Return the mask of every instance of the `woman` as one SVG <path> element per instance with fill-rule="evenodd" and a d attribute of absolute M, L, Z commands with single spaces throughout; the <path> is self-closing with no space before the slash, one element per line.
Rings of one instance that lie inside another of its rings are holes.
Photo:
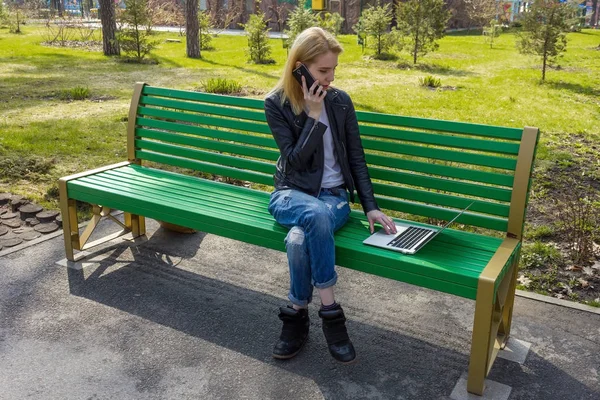
<path fill-rule="evenodd" d="M 347 364 L 355 360 L 355 351 L 346 331 L 344 311 L 335 300 L 333 288 L 336 282 L 334 232 L 344 225 L 350 213 L 348 198 L 353 202 L 355 188 L 373 233 L 375 221 L 380 223 L 388 233 L 395 233 L 395 223 L 379 210 L 375 199 L 362 148 L 354 107 L 348 95 L 341 90 L 330 87 L 342 48 L 335 38 L 321 28 L 312 27 L 299 34 L 291 48 L 281 79 L 265 100 L 265 115 L 280 152 L 275 177 L 275 190 L 271 195 L 269 210 L 278 223 L 291 229 L 285 239 L 290 273 L 290 291 L 288 296 L 293 306 L 280 308 L 279 318 L 283 321 L 282 333 L 273 350 L 273 358 L 290 359 L 300 351 L 308 336 L 309 320 L 307 308 L 312 299 L 313 286 L 318 289 L 322 305 L 319 312 L 330 353 L 336 360 Z M 306 66 L 316 82 L 308 88 L 304 76 L 300 86 L 291 72 L 302 64 Z"/>

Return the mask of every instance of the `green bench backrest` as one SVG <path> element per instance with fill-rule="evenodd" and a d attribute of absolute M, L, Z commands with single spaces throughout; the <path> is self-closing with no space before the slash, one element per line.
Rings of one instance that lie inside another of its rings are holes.
<path fill-rule="evenodd" d="M 461 209 L 474 202 L 470 209 L 457 221 L 464 224 L 510 233 L 509 222 L 511 198 L 514 202 L 515 174 L 522 136 L 525 131 L 520 129 L 397 116 L 359 111 L 358 116 L 362 140 L 379 204 L 383 208 L 428 217 L 449 220 Z M 265 119 L 262 100 L 251 99 L 137 85 L 130 113 L 130 123 L 129 158 L 138 161 L 145 160 L 209 173 L 271 186 L 273 182 L 274 165 L 279 153 Z M 520 237 L 526 198 L 516 213 L 520 215 L 513 234 Z M 529 164 L 524 175 L 526 193 L 531 170 Z M 537 142 L 537 129 L 535 129 L 533 143 Z"/>

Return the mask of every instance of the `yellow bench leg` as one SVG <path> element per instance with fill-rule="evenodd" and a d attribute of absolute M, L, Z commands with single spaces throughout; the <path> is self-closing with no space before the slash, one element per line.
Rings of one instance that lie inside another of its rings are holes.
<path fill-rule="evenodd" d="M 133 238 L 145 235 L 146 231 L 145 220 L 144 216 L 137 215 L 129 213 L 124 213 L 124 218 L 125 226 L 131 231 Z"/>
<path fill-rule="evenodd" d="M 61 208 L 63 232 L 66 257 L 69 261 L 75 261 L 74 254 L 74 249 L 79 250 L 79 233 L 76 209 L 76 201 L 70 199 L 65 201 L 63 206 L 62 195 L 61 197 Z"/>
<path fill-rule="evenodd" d="M 467 391 L 474 394 L 482 395 L 485 387 L 485 380 L 499 351 L 504 348 L 510 331 L 516 284 L 517 264 L 518 257 L 515 256 L 508 270 L 502 280 L 494 297 L 494 279 L 480 278 L 478 286 L 472 340 L 467 386 Z"/>

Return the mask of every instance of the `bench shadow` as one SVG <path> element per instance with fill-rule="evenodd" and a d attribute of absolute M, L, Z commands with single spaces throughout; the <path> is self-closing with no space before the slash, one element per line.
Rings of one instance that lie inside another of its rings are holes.
<path fill-rule="evenodd" d="M 349 366 L 337 365 L 328 354 L 316 313 L 311 309 L 311 337 L 302 352 L 291 361 L 272 360 L 270 353 L 274 341 L 279 334 L 280 323 L 276 316 L 276 308 L 284 304 L 283 298 L 203 275 L 189 263 L 203 248 L 204 234 L 179 235 L 159 229 L 149 241 L 136 247 L 117 245 L 102 251 L 103 259 L 90 271 L 67 268 L 69 286 L 71 294 L 114 308 L 156 324 L 164 326 L 286 371 L 309 379 L 317 385 L 324 398 L 331 399 L 366 398 L 395 398 L 418 399 L 448 398 L 460 376 L 468 368 L 468 345 L 460 352 L 398 332 L 402 327 L 391 329 L 353 320 L 352 309 L 347 309 L 349 330 L 359 353 L 359 363 Z M 514 391 L 529 393 L 531 386 L 536 386 L 539 398 L 592 398 L 593 391 L 540 357 L 530 353 L 527 373 L 517 364 L 501 359 L 497 360 L 488 379 L 512 386 Z M 172 367 L 200 367 L 203 361 L 199 353 L 203 348 L 182 349 L 183 358 L 173 361 Z M 158 381 L 168 373 L 158 368 L 152 374 Z M 538 382 L 542 373 L 556 383 Z M 134 258 L 128 255 L 125 262 L 119 261 L 130 248 Z M 269 282 L 261 282 L 261 288 L 269 289 Z M 239 265 L 230 266 L 243 270 L 244 260 Z M 164 358 L 173 359 L 172 354 L 163 354 Z M 384 311 L 379 313 L 391 320 Z"/>

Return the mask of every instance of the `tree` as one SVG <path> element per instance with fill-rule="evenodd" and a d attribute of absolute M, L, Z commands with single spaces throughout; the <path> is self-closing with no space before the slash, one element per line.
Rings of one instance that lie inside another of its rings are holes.
<path fill-rule="evenodd" d="M 464 0 L 465 7 L 465 11 L 471 23 L 478 27 L 484 27 L 485 25 L 489 25 L 490 19 L 495 19 L 498 5 L 497 0 Z"/>
<path fill-rule="evenodd" d="M 138 62 L 141 62 L 148 53 L 158 44 L 149 38 L 153 35 L 152 26 L 153 25 L 148 6 L 148 0 L 124 0 L 126 8 L 122 13 L 121 20 L 123 27 L 121 31 L 118 35 L 120 45 L 123 51 Z"/>
<path fill-rule="evenodd" d="M 336 36 L 340 34 L 342 26 L 344 20 L 339 13 L 335 12 L 334 13 L 324 12 L 320 12 L 317 17 L 318 23 L 319 26 L 333 35 Z"/>
<path fill-rule="evenodd" d="M 494 19 L 492 19 L 487 26 L 483 28 L 483 35 L 486 36 L 486 40 L 490 43 L 490 48 L 493 48 L 493 45 L 495 38 L 499 36 L 501 32 L 501 25 Z"/>
<path fill-rule="evenodd" d="M 569 22 L 570 12 L 567 3 L 562 3 L 557 0 L 535 0 L 529 11 L 524 14 L 522 18 L 523 28 L 517 41 L 517 45 L 521 53 L 539 55 L 542 59 L 542 82 L 545 81 L 546 70 L 548 65 L 553 65 L 557 59 L 566 49 L 567 44 L 566 33 L 569 29 Z"/>
<path fill-rule="evenodd" d="M 275 19 L 278 28 L 277 29 L 278 32 L 283 32 L 283 31 L 288 14 L 288 10 L 287 6 L 284 2 L 283 4 L 269 6 L 268 9 L 270 13 L 269 20 Z M 286 45 L 286 40 L 283 35 L 281 35 L 282 45 L 285 49 Z"/>
<path fill-rule="evenodd" d="M 3 20 L 5 24 L 7 24 L 11 33 L 21 33 L 21 27 L 25 22 L 26 18 L 40 8 L 41 8 L 42 4 L 40 0 L 8 0 L 6 3 L 6 10 L 4 10 L 4 5 L 0 11 L 1 24 Z"/>
<path fill-rule="evenodd" d="M 410 0 L 404 3 L 399 3 L 397 9 L 397 17 L 398 29 L 408 40 L 408 46 L 413 56 L 413 63 L 416 64 L 418 56 L 427 54 L 430 51 L 435 51 L 439 46 L 435 41 L 445 36 L 446 25 L 450 16 L 450 12 L 444 9 L 444 0 Z"/>
<path fill-rule="evenodd" d="M 213 48 L 211 45 L 212 37 L 210 34 L 210 30 L 214 27 L 209 11 L 202 11 L 198 14 L 199 26 L 199 34 L 200 50 L 209 50 Z"/>
<path fill-rule="evenodd" d="M 366 34 L 374 38 L 375 42 L 376 55 L 379 57 L 383 52 L 387 50 L 386 45 L 385 36 L 390 32 L 390 26 L 393 16 L 390 2 L 382 6 L 380 1 L 378 1 L 377 5 L 364 10 L 360 19 L 359 24 Z"/>
<path fill-rule="evenodd" d="M 241 24 L 244 28 L 248 37 L 248 52 L 250 61 L 259 64 L 271 63 L 274 61 L 270 57 L 271 51 L 271 47 L 269 43 L 268 32 L 270 29 L 266 27 L 265 15 L 262 11 L 258 11 L 250 16 L 247 24 Z"/>
<path fill-rule="evenodd" d="M 201 58 L 201 52 L 199 38 L 199 20 L 198 9 L 199 7 L 198 0 L 186 0 L 186 45 L 187 57 L 194 58 Z"/>
<path fill-rule="evenodd" d="M 296 8 L 289 14 L 288 23 L 289 29 L 286 33 L 288 34 L 288 47 L 291 46 L 299 33 L 310 27 L 317 26 L 318 22 L 316 16 L 311 9 L 305 8 L 306 0 L 298 0 L 298 4 Z"/>
<path fill-rule="evenodd" d="M 6 22 L 8 15 L 6 11 L 6 9 L 2 0 L 0 0 L 0 27 L 3 27 Z"/>
<path fill-rule="evenodd" d="M 115 8 L 113 0 L 99 0 L 99 14 L 102 28 L 103 48 L 103 52 L 105 56 L 120 55 L 120 49 L 116 34 L 117 33 Z"/>

